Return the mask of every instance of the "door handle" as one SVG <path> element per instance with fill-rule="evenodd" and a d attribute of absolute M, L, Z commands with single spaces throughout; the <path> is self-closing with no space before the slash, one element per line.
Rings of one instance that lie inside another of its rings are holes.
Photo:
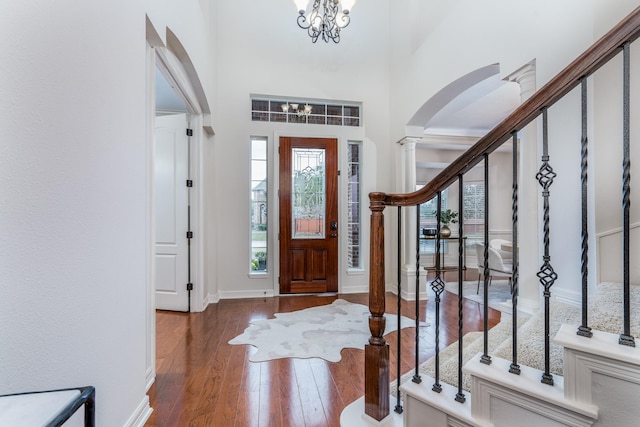
<path fill-rule="evenodd" d="M 330 237 L 336 238 L 337 237 L 337 233 L 332 233 L 331 232 Z"/>

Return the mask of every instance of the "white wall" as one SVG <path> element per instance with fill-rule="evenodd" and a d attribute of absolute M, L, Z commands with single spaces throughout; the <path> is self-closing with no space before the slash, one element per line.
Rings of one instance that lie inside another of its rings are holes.
<path fill-rule="evenodd" d="M 594 92 L 592 107 L 595 118 L 594 132 L 591 144 L 597 162 L 593 171 L 593 178 L 595 185 L 595 214 L 596 248 L 598 255 L 598 280 L 622 282 L 623 275 L 622 260 L 622 85 L 622 56 L 621 54 L 595 74 L 590 89 Z M 640 114 L 640 47 L 637 42 L 632 45 L 631 54 L 631 152 L 631 199 L 630 222 L 632 226 L 631 237 L 631 272 L 630 279 L 632 284 L 640 284 L 640 266 L 636 261 L 640 255 L 640 211 L 637 207 L 637 201 L 640 196 L 640 175 L 637 168 L 640 163 L 640 154 L 637 147 L 637 136 L 640 132 L 639 120 Z M 597 13 L 603 18 L 595 31 L 601 32 L 621 18 L 625 9 L 612 9 L 600 4 Z M 638 2 L 621 2 L 628 7 L 636 7 Z"/>
<path fill-rule="evenodd" d="M 374 181 L 370 189 L 388 189 L 393 163 L 390 153 L 388 124 L 389 104 L 389 39 L 388 16 L 389 2 L 382 0 L 361 1 L 353 8 L 351 24 L 344 30 L 340 44 L 318 42 L 313 44 L 307 34 L 296 24 L 297 10 L 290 0 L 261 1 L 257 0 L 237 0 L 219 4 L 218 84 L 219 92 L 215 106 L 218 121 L 215 140 L 215 211 L 219 259 L 217 275 L 218 289 L 209 289 L 221 297 L 262 295 L 274 291 L 274 277 L 251 278 L 248 273 L 249 245 L 249 137 L 256 132 L 275 140 L 276 132 L 282 135 L 292 132 L 309 136 L 340 136 L 349 130 L 333 129 L 329 126 L 261 126 L 250 122 L 250 94 L 363 102 L 364 135 L 375 148 L 364 162 L 377 161 L 378 174 L 369 174 Z M 363 215 L 368 217 L 368 199 L 364 199 Z M 272 200 L 270 220 L 277 220 Z M 271 236 L 275 237 L 274 227 L 277 223 L 272 222 Z M 273 254 L 276 240 L 269 241 Z M 270 269 L 277 269 L 271 256 Z M 275 186 L 270 186 L 270 194 L 275 195 Z M 377 168 L 373 163 L 369 172 Z"/>
<path fill-rule="evenodd" d="M 4 135 L 0 148 L 0 289 L 0 394 L 87 385 L 96 386 L 97 424 L 107 426 L 141 425 L 149 409 L 146 394 L 146 329 L 149 273 L 148 264 L 148 185 L 146 125 L 146 92 L 145 11 L 159 28 L 169 24 L 192 56 L 209 94 L 213 98 L 214 69 L 208 46 L 212 45 L 202 2 L 195 0 L 177 2 L 163 1 L 142 1 L 78 2 L 64 1 L 2 2 L 0 6 L 1 49 L 9 58 L 0 68 L 0 119 Z"/>
<path fill-rule="evenodd" d="M 575 0 L 559 2 L 548 0 L 536 2 L 512 2 L 504 0 L 476 1 L 460 0 L 441 5 L 433 5 L 415 0 L 400 0 L 392 10 L 391 16 L 393 45 L 391 56 L 391 139 L 399 139 L 405 132 L 405 126 L 417 109 L 447 84 L 476 69 L 494 63 L 500 64 L 502 75 L 507 75 L 531 60 L 536 59 L 537 84 L 539 88 L 638 5 L 630 1 Z M 551 189 L 552 230 L 551 245 L 552 264 L 560 277 L 553 288 L 565 298 L 576 298 L 580 280 L 580 258 L 569 254 L 580 253 L 580 195 L 579 188 L 580 166 L 576 159 L 579 154 L 580 130 L 578 98 L 573 93 L 569 99 L 553 107 L 550 112 L 551 164 L 558 176 Z M 599 203 L 592 198 L 590 207 L 593 211 Z M 592 255 L 591 266 L 594 270 L 594 251 Z M 608 108 L 608 103 L 601 103 L 602 108 Z M 407 16 L 420 17 L 411 19 L 407 22 Z M 595 246 L 592 236 L 591 247 Z"/>
<path fill-rule="evenodd" d="M 5 393 L 88 385 L 97 386 L 97 424 L 121 427 L 145 400 L 145 221 L 145 69 L 144 10 L 141 1 L 116 0 L 99 4 L 65 1 L 3 2 L 0 6 L 1 50 L 12 59 L 0 67 L 0 114 L 4 135 L 0 150 L 1 211 L 0 246 L 2 297 L 0 301 L 0 394 Z"/>

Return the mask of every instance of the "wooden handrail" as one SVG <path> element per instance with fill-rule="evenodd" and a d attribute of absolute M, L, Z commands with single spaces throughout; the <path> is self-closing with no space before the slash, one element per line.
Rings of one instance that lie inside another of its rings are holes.
<path fill-rule="evenodd" d="M 483 137 L 421 189 L 411 193 L 401 194 L 371 193 L 370 198 L 372 204 L 382 204 L 386 206 L 414 206 L 428 201 L 434 198 L 438 191 L 442 191 L 455 181 L 460 174 L 464 174 L 481 161 L 485 153 L 491 153 L 511 137 L 513 133 L 522 129 L 539 115 L 542 109 L 551 106 L 579 84 L 582 78 L 591 75 L 620 51 L 624 43 L 631 42 L 640 37 L 640 6 L 623 20 L 521 105 L 510 115 Z"/>

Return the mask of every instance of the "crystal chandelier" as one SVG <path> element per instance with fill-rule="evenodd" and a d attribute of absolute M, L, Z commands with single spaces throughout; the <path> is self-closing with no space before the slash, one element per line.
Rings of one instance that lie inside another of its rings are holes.
<path fill-rule="evenodd" d="M 297 22 L 301 29 L 306 29 L 314 44 L 321 37 L 327 44 L 330 40 L 336 43 L 340 42 L 340 31 L 350 23 L 349 12 L 357 0 L 314 0 L 310 11 L 307 10 L 311 0 L 293 0 L 299 11 Z"/>

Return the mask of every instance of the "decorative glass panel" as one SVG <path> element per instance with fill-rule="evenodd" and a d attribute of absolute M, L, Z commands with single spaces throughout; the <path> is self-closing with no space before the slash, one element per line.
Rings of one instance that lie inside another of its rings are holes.
<path fill-rule="evenodd" d="M 320 239 L 325 238 L 326 195 L 325 158 L 325 149 L 292 148 L 292 157 L 292 235 L 292 239 Z"/>
<path fill-rule="evenodd" d="M 348 253 L 347 255 L 349 268 L 361 268 L 360 246 L 361 248 L 360 233 L 361 222 L 360 219 L 360 195 L 361 191 L 360 184 L 360 144 L 349 142 L 347 154 L 348 170 L 348 189 L 347 198 L 348 208 L 347 212 L 348 232 Z"/>

